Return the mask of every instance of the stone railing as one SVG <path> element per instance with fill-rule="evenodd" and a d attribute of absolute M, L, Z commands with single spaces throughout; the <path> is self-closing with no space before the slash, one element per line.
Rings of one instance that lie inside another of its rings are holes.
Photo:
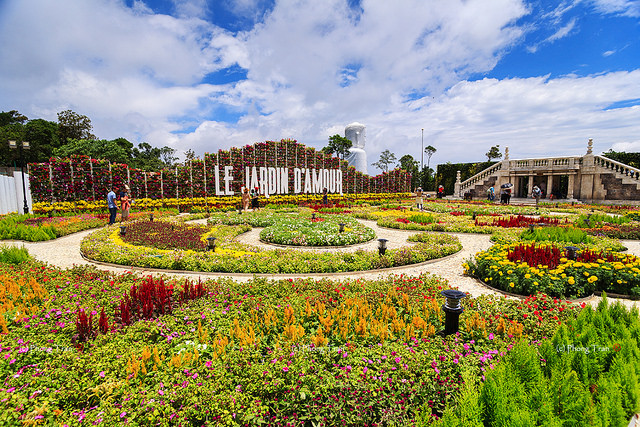
<path fill-rule="evenodd" d="M 632 167 L 608 158 L 598 155 L 594 155 L 594 164 L 603 168 L 608 169 L 616 173 L 624 175 L 632 179 L 639 180 L 640 174 L 640 169 Z"/>
<path fill-rule="evenodd" d="M 582 162 L 582 157 L 570 156 L 572 157 L 558 157 L 550 158 L 530 159 L 514 160 L 510 161 L 509 169 L 516 171 L 539 169 L 555 170 L 560 169 L 573 169 L 579 167 Z"/>
<path fill-rule="evenodd" d="M 497 171 L 501 170 L 503 162 L 498 162 L 464 181 L 460 185 L 459 194 L 460 196 L 479 182 L 484 181 L 488 177 L 492 175 Z"/>

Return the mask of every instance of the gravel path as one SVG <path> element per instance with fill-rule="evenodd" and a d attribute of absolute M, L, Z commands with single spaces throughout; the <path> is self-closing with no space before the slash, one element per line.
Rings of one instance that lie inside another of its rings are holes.
<path fill-rule="evenodd" d="M 415 276 L 425 272 L 434 274 L 445 280 L 452 286 L 476 296 L 483 294 L 502 295 L 485 286 L 477 280 L 463 275 L 463 262 L 478 252 L 491 246 L 490 235 L 449 233 L 458 237 L 463 247 L 462 251 L 447 257 L 422 264 L 375 271 L 305 275 L 260 275 L 264 277 L 275 278 L 283 277 L 292 278 L 303 277 L 326 278 L 337 280 L 352 278 L 375 279 L 383 278 L 391 274 Z M 230 277 L 238 281 L 247 281 L 252 279 L 254 275 L 242 274 L 163 271 L 105 265 L 85 260 L 80 254 L 79 250 L 82 239 L 95 230 L 88 230 L 50 241 L 40 242 L 2 241 L 0 244 L 25 247 L 34 258 L 61 268 L 69 268 L 75 265 L 94 265 L 100 269 L 118 273 L 132 271 L 155 275 L 166 274 L 176 277 L 186 277 L 197 280 L 199 278 Z M 378 227 L 374 221 L 360 221 L 375 230 L 377 238 L 384 238 L 388 240 L 387 246 L 391 248 L 413 244 L 405 239 L 417 231 L 395 230 Z M 378 243 L 376 239 L 372 241 L 343 248 L 329 248 L 323 249 L 297 248 L 301 250 L 334 251 L 376 250 Z M 261 247 L 273 247 L 259 241 L 259 229 L 255 228 L 237 238 L 240 242 Z M 640 241 L 625 240 L 621 242 L 628 248 L 628 253 L 640 256 Z M 635 306 L 640 309 L 639 301 L 619 300 L 627 307 Z M 602 298 L 594 296 L 587 302 L 595 307 Z M 205 222 L 204 219 L 193 222 Z"/>

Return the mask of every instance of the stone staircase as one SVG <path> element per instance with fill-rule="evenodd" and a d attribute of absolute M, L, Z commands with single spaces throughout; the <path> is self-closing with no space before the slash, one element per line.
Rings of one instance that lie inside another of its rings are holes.
<path fill-rule="evenodd" d="M 636 201 L 640 200 L 640 170 L 601 156 L 594 156 L 594 163 L 598 172 L 600 173 L 600 181 L 603 188 L 605 200 L 632 200 Z"/>

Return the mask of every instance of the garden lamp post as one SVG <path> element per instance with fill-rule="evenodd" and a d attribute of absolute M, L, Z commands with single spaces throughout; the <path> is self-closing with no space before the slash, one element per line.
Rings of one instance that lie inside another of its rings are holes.
<path fill-rule="evenodd" d="M 344 232 L 345 223 L 339 223 L 339 231 L 340 233 Z"/>
<path fill-rule="evenodd" d="M 311 220 L 315 220 L 316 219 L 316 215 L 317 214 L 313 213 L 311 215 Z"/>
<path fill-rule="evenodd" d="M 154 220 L 154 215 L 155 214 L 151 213 L 149 215 L 149 219 L 152 223 Z"/>
<path fill-rule="evenodd" d="M 380 255 L 384 255 L 385 253 L 386 252 L 388 239 L 380 238 L 378 240 L 378 250 Z"/>
<path fill-rule="evenodd" d="M 445 313 L 445 325 L 444 336 L 458 332 L 459 328 L 459 316 L 464 311 L 459 301 L 467 295 L 465 293 L 457 290 L 449 289 L 441 292 L 441 294 L 446 298 L 445 303 L 442 308 Z"/>
<path fill-rule="evenodd" d="M 579 248 L 575 246 L 569 246 L 565 247 L 566 252 L 566 256 L 568 260 L 576 260 L 577 256 L 577 252 Z"/>
<path fill-rule="evenodd" d="M 209 251 L 213 251 L 215 252 L 216 245 L 215 243 L 216 237 L 210 236 L 211 237 L 207 237 L 207 250 Z"/>
<path fill-rule="evenodd" d="M 24 170 L 24 161 L 23 150 L 29 150 L 30 146 L 29 142 L 23 141 L 19 144 L 14 140 L 10 140 L 8 141 L 10 149 L 17 149 L 19 153 L 20 160 L 22 181 L 23 193 L 23 198 L 24 202 L 23 211 L 24 215 L 29 213 L 29 209 L 26 194 L 26 188 Z"/>
<path fill-rule="evenodd" d="M 126 234 L 126 228 L 128 227 L 124 226 L 120 226 L 120 234 L 121 236 L 125 236 Z"/>

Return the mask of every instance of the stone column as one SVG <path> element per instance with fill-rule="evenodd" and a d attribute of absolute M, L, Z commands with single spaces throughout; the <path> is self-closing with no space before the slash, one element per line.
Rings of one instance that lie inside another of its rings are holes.
<path fill-rule="evenodd" d="M 588 144 L 587 154 L 582 159 L 582 164 L 580 170 L 580 198 L 583 200 L 593 200 L 594 196 L 594 186 L 595 170 L 594 157 L 592 153 L 592 148 L 593 142 L 590 137 Z"/>
<path fill-rule="evenodd" d="M 552 194 L 553 187 L 553 174 L 549 174 L 547 178 L 546 196 L 548 200 L 550 194 Z"/>
<path fill-rule="evenodd" d="M 461 191 L 460 186 L 461 188 L 461 177 L 460 172 L 458 169 L 456 177 L 456 181 L 454 185 L 454 195 L 458 197 L 462 197 Z"/>
<path fill-rule="evenodd" d="M 532 193 L 533 185 L 533 179 L 534 179 L 533 175 L 530 174 L 528 177 L 528 185 L 526 197 L 528 198 L 531 193 Z"/>
<path fill-rule="evenodd" d="M 568 185 L 567 198 L 570 199 L 574 199 L 574 189 L 575 175 L 573 174 L 569 174 L 568 177 Z"/>

